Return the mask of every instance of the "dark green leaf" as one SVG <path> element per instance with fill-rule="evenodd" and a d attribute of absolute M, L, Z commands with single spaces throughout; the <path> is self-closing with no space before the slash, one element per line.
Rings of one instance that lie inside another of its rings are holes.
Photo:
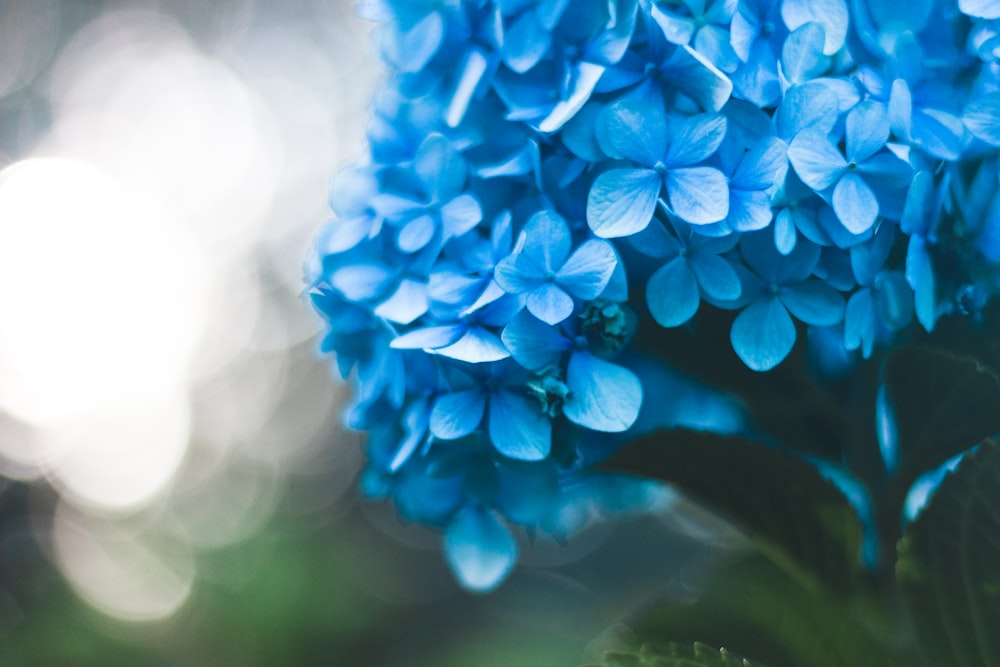
<path fill-rule="evenodd" d="M 673 643 L 659 649 L 646 645 L 636 652 L 620 651 L 607 651 L 603 658 L 603 667 L 752 667 L 761 665 L 733 655 L 725 649 L 716 649 L 701 643 L 687 644 Z"/>
<path fill-rule="evenodd" d="M 638 439 L 621 448 L 602 467 L 608 470 L 669 482 L 693 499 L 730 521 L 758 542 L 766 554 L 808 581 L 816 578 L 834 588 L 840 588 L 852 580 L 858 568 L 861 539 L 861 525 L 855 512 L 845 497 L 810 464 L 798 457 L 740 438 L 683 430 L 659 431 Z"/>
<path fill-rule="evenodd" d="M 895 633 L 884 611 L 873 599 L 856 591 L 819 591 L 803 585 L 771 561 L 758 554 L 727 563 L 712 573 L 695 599 L 690 599 L 690 594 L 660 602 L 633 624 L 639 638 L 648 642 L 665 636 L 680 641 L 699 640 L 722 646 L 777 667 L 886 667 L 893 664 L 893 652 L 888 646 Z"/>
<path fill-rule="evenodd" d="M 889 355 L 883 368 L 883 381 L 895 418 L 900 454 L 900 477 L 907 488 L 922 473 L 937 467 L 988 437 L 1000 433 L 1000 380 L 974 359 L 956 356 L 933 348 L 909 347 L 896 350 Z"/>
<path fill-rule="evenodd" d="M 896 576 L 910 612 L 917 640 L 926 664 L 965 667 L 1000 665 L 1000 511 L 1000 443 L 987 441 L 963 461 L 957 470 L 946 477 L 925 510 L 909 528 L 899 544 L 899 558 L 896 565 Z"/>

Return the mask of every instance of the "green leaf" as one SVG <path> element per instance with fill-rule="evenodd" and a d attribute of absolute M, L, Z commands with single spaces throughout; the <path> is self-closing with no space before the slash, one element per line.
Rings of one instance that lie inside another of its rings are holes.
<path fill-rule="evenodd" d="M 746 667 L 763 666 L 735 656 L 724 648 L 718 649 L 697 642 L 691 645 L 672 643 L 658 650 L 646 644 L 636 652 L 618 651 L 607 651 L 603 657 L 603 667 Z"/>
<path fill-rule="evenodd" d="M 638 637 L 645 642 L 665 637 L 680 641 L 698 640 L 728 648 L 742 655 L 750 655 L 775 667 L 885 667 L 894 664 L 894 650 L 889 646 L 895 634 L 890 620 L 875 599 L 857 591 L 819 591 L 805 586 L 771 561 L 756 554 L 727 562 L 713 571 L 693 599 L 689 593 L 658 603 L 632 624 Z"/>
<path fill-rule="evenodd" d="M 888 357 L 882 370 L 882 378 L 895 419 L 899 446 L 900 468 L 898 474 L 907 488 L 922 473 L 939 466 L 990 436 L 1000 433 L 1000 379 L 973 358 L 956 356 L 933 348 L 909 347 L 893 351 Z"/>
<path fill-rule="evenodd" d="M 946 477 L 923 512 L 909 528 L 898 546 L 899 558 L 896 565 L 896 577 L 910 613 L 916 637 L 926 664 L 965 667 L 1000 665 L 1000 509 L 1000 443 L 990 440 L 964 459 L 957 470 Z M 991 408 L 996 411 L 1000 403 Z"/>
<path fill-rule="evenodd" d="M 728 520 L 756 540 L 766 554 L 806 582 L 822 581 L 835 590 L 853 581 L 858 569 L 862 531 L 859 519 L 846 498 L 809 463 L 799 457 L 737 437 L 682 430 L 658 431 L 625 445 L 602 465 L 603 469 L 669 482 L 687 495 Z"/>

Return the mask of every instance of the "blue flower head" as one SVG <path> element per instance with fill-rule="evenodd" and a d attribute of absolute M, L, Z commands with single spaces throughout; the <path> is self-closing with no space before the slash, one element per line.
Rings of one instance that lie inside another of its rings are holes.
<path fill-rule="evenodd" d="M 640 509 L 654 500 L 648 488 L 589 474 L 587 468 L 643 429 L 677 425 L 732 432 L 744 418 L 729 398 L 654 361 L 664 328 L 697 337 L 700 319 L 722 310 L 731 351 L 747 368 L 763 373 L 783 363 L 802 337 L 825 357 L 818 366 L 837 374 L 915 326 L 930 331 L 944 314 L 977 314 L 1000 288 L 1000 7 L 994 0 L 871 0 L 365 0 L 362 13 L 381 24 L 375 36 L 390 76 L 373 109 L 367 160 L 339 175 L 329 200 L 335 216 L 317 236 L 306 270 L 310 300 L 328 326 L 320 347 L 356 388 L 346 423 L 368 432 L 364 493 L 393 499 L 402 517 L 440 529 L 448 562 L 464 587 L 482 592 L 497 586 L 516 564 L 521 529 L 567 535 L 600 513 Z"/>

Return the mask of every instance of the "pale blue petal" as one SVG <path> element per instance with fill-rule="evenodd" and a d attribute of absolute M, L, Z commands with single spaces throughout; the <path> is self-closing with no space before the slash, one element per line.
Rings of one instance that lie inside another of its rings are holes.
<path fill-rule="evenodd" d="M 825 39 L 823 51 L 825 55 L 833 55 L 843 46 L 847 31 L 849 20 L 848 8 L 844 0 L 782 0 L 781 7 L 781 15 L 789 29 L 794 31 L 801 26 L 809 22 L 814 21 L 822 25 L 825 32 Z"/>
<path fill-rule="evenodd" d="M 440 210 L 443 226 L 443 230 L 446 237 L 452 237 L 459 236 L 474 228 L 482 219 L 483 213 L 479 201 L 471 194 L 463 193 L 446 203 Z"/>
<path fill-rule="evenodd" d="M 466 327 L 460 324 L 450 325 L 433 326 L 419 328 L 398 336 L 392 340 L 390 347 L 398 349 L 432 349 L 446 346 L 455 342 L 465 333 Z"/>
<path fill-rule="evenodd" d="M 402 72 L 418 72 L 426 65 L 437 52 L 443 40 L 445 30 L 444 21 L 440 13 L 432 12 L 406 32 L 398 35 L 398 39 L 383 39 L 383 50 L 387 60 Z"/>
<path fill-rule="evenodd" d="M 642 401 L 642 385 L 637 376 L 630 370 L 603 360 L 586 352 L 577 352 L 571 357 L 567 370 L 566 383 L 571 392 L 563 408 L 565 416 L 575 424 L 597 431 L 608 432 L 619 432 L 627 430 L 636 420 Z"/>
<path fill-rule="evenodd" d="M 540 273 L 532 262 L 526 261 L 520 253 L 503 259 L 496 266 L 494 270 L 494 278 L 499 286 L 506 292 L 510 294 L 520 294 L 529 292 L 537 288 L 544 280 L 544 274 Z"/>
<path fill-rule="evenodd" d="M 646 289 L 646 299 L 649 310 L 654 319 L 663 327 L 673 327 L 682 325 L 691 319 L 697 311 L 700 303 L 699 291 L 696 277 L 687 258 L 678 257 L 658 269 L 649 279 Z"/>
<path fill-rule="evenodd" d="M 574 307 L 573 299 L 556 284 L 551 282 L 544 282 L 529 293 L 526 299 L 526 306 L 529 312 L 540 320 L 548 324 L 553 325 L 563 321 L 571 315 Z"/>
<path fill-rule="evenodd" d="M 806 129 L 797 135 L 791 142 L 788 149 L 788 157 L 801 181 L 816 191 L 824 190 L 836 182 L 847 167 L 847 162 L 826 135 L 816 130 Z"/>
<path fill-rule="evenodd" d="M 581 62 L 574 65 L 571 79 L 573 84 L 560 101 L 556 103 L 552 109 L 537 125 L 539 132 L 550 133 L 557 131 L 578 112 L 589 99 L 598 81 L 605 72 L 606 67 L 586 62 Z"/>
<path fill-rule="evenodd" d="M 429 427 L 432 434 L 439 438 L 447 440 L 463 437 L 475 431 L 482 419 L 486 405 L 486 394 L 484 389 L 479 389 L 460 391 L 441 395 L 435 400 L 430 416 Z"/>
<path fill-rule="evenodd" d="M 387 291 L 395 277 L 396 272 L 385 265 L 373 263 L 358 263 L 345 265 L 335 270 L 331 276 L 330 281 L 332 287 L 340 292 L 350 301 L 363 301 L 379 297 Z"/>
<path fill-rule="evenodd" d="M 593 300 L 605 289 L 617 265 L 617 257 L 610 243 L 604 241 L 591 239 L 583 243 L 573 253 L 555 276 L 556 282 L 569 293 L 582 300 Z"/>
<path fill-rule="evenodd" d="M 496 513 L 479 507 L 469 506 L 460 511 L 448 527 L 444 536 L 444 548 L 447 561 L 460 584 L 468 590 L 480 593 L 486 593 L 496 588 L 508 575 L 516 562 L 518 550 L 516 541 Z"/>
<path fill-rule="evenodd" d="M 688 44 L 694 36 L 697 26 L 692 18 L 674 16 L 661 10 L 659 5 L 652 2 L 649 6 L 649 15 L 661 29 L 664 36 L 670 43 L 681 45 Z"/>
<path fill-rule="evenodd" d="M 970 133 L 992 146 L 1000 146 L 1000 92 L 993 92 L 977 98 L 965 107 L 962 114 L 963 123 Z"/>
<path fill-rule="evenodd" d="M 707 224 L 723 220 L 729 212 L 728 180 L 719 170 L 709 167 L 692 167 L 667 171 L 666 184 L 670 205 L 677 216 L 691 224 Z"/>
<path fill-rule="evenodd" d="M 451 198 L 463 188 L 467 177 L 467 166 L 464 159 L 448 139 L 440 134 L 435 133 L 427 136 L 421 144 L 414 160 L 413 168 L 427 188 L 427 195 L 433 200 L 439 201 Z"/>
<path fill-rule="evenodd" d="M 965 14 L 974 17 L 986 19 L 995 19 L 1000 18 L 1000 0 L 958 0 L 959 9 Z"/>
<path fill-rule="evenodd" d="M 472 101 L 473 97 L 483 80 L 489 66 L 486 54 L 480 49 L 473 47 L 466 52 L 462 65 L 459 70 L 461 74 L 450 104 L 447 109 L 444 116 L 446 123 L 453 128 L 458 126 L 462 121 Z"/>
<path fill-rule="evenodd" d="M 730 199 L 729 214 L 726 220 L 732 229 L 739 232 L 746 232 L 759 230 L 765 228 L 770 223 L 773 214 L 770 204 L 771 197 L 765 190 L 744 190 L 730 189 Z"/>
<path fill-rule="evenodd" d="M 526 11 L 517 18 L 504 33 L 503 49 L 502 54 L 504 61 L 510 69 L 519 74 L 523 74 L 536 65 L 546 54 L 551 44 L 552 34 L 542 26 L 532 12 Z"/>
<path fill-rule="evenodd" d="M 829 60 L 822 52 L 825 41 L 825 32 L 823 26 L 815 22 L 807 22 L 795 29 L 786 39 L 782 49 L 781 65 L 783 74 L 787 81 L 793 84 L 802 84 L 823 73 L 827 67 Z"/>
<path fill-rule="evenodd" d="M 421 215 L 411 220 L 404 225 L 398 234 L 397 245 L 402 252 L 411 253 L 418 251 L 427 245 L 433 237 L 437 228 L 437 221 L 431 215 Z"/>
<path fill-rule="evenodd" d="M 912 103 L 912 96 L 905 80 L 896 78 L 891 85 L 888 107 L 888 114 L 891 131 L 899 138 L 905 141 L 911 141 L 911 129 L 913 112 Z"/>
<path fill-rule="evenodd" d="M 951 114 L 933 109 L 926 109 L 914 113 L 911 130 L 912 140 L 924 151 L 934 157 L 946 160 L 958 160 L 961 156 L 964 145 L 965 132 L 962 120 Z M 1000 117 L 995 121 L 1000 123 Z"/>
<path fill-rule="evenodd" d="M 779 136 L 787 140 L 797 135 L 805 129 L 812 129 L 823 134 L 831 133 L 838 117 L 838 102 L 836 93 L 829 87 L 817 81 L 791 87 L 787 92 L 776 113 L 776 126 Z"/>
<path fill-rule="evenodd" d="M 530 370 L 537 370 L 556 361 L 562 352 L 570 348 L 573 343 L 559 333 L 557 329 L 542 322 L 526 312 L 522 312 L 505 327 L 501 335 L 501 339 L 515 360 L 522 366 Z"/>
<path fill-rule="evenodd" d="M 674 86 L 697 103 L 705 111 L 719 111 L 729 99 L 733 89 L 733 84 L 727 76 L 706 58 L 686 44 L 673 52 L 661 68 L 662 79 L 669 85 Z"/>
<path fill-rule="evenodd" d="M 739 66 L 740 62 L 730 43 L 728 31 L 716 25 L 705 25 L 695 34 L 694 49 L 723 72 L 732 72 Z M 723 5 L 720 1 L 716 6 Z"/>
<path fill-rule="evenodd" d="M 522 252 L 525 257 L 542 271 L 539 277 L 544 277 L 549 272 L 556 271 L 566 260 L 571 250 L 572 240 L 571 234 L 565 220 L 553 211 L 546 209 L 533 215 L 525 226 L 521 236 L 526 241 Z"/>
<path fill-rule="evenodd" d="M 406 325 L 412 322 L 422 315 L 427 312 L 429 304 L 427 283 L 409 279 L 404 279 L 393 294 L 374 309 L 374 314 L 392 322 Z"/>
<path fill-rule="evenodd" d="M 936 297 L 936 282 L 925 239 L 918 236 L 911 236 L 907 250 L 906 265 L 906 278 L 914 292 L 915 312 L 918 320 L 925 330 L 929 332 L 933 330 L 938 315 Z"/>
<path fill-rule="evenodd" d="M 863 347 L 863 353 L 867 358 L 870 354 L 876 333 L 875 310 L 870 289 L 865 288 L 852 295 L 846 307 L 844 329 L 845 334 L 844 343 L 846 349 L 853 350 Z"/>
<path fill-rule="evenodd" d="M 730 179 L 731 187 L 746 190 L 769 190 L 783 177 L 788 163 L 787 155 L 788 147 L 784 142 L 776 137 L 770 137 L 757 143 L 746 153 Z"/>
<path fill-rule="evenodd" d="M 727 117 L 717 113 L 705 113 L 689 117 L 671 127 L 670 142 L 664 161 L 668 168 L 684 167 L 700 163 L 715 153 L 725 136 L 727 125 Z"/>
<path fill-rule="evenodd" d="M 779 292 L 778 297 L 791 314 L 804 323 L 815 326 L 832 326 L 840 322 L 844 315 L 844 298 L 839 292 L 821 280 L 812 278 L 800 283 L 781 287 Z"/>
<path fill-rule="evenodd" d="M 854 173 L 848 173 L 843 175 L 833 191 L 832 206 L 838 218 L 847 230 L 856 235 L 866 231 L 872 227 L 879 213 L 878 201 L 871 189 L 859 175 Z"/>
<path fill-rule="evenodd" d="M 597 135 L 602 148 L 610 155 L 631 160 L 643 166 L 651 167 L 662 159 L 667 149 L 668 139 L 666 118 L 661 104 L 655 98 L 647 103 L 631 98 L 627 98 L 610 105 L 603 110 L 599 117 L 600 127 Z"/>
<path fill-rule="evenodd" d="M 590 190 L 587 202 L 587 221 L 595 235 L 604 238 L 611 238 L 631 235 L 644 229 L 652 218 L 662 186 L 662 179 L 656 171 L 645 169 L 615 169 L 603 173 L 597 177 Z"/>
<path fill-rule="evenodd" d="M 742 290 L 739 278 L 729 261 L 716 255 L 696 253 L 690 257 L 690 264 L 701 288 L 707 296 L 718 300 L 731 301 L 739 298 Z"/>
<path fill-rule="evenodd" d="M 869 100 L 859 104 L 848 113 L 846 121 L 846 156 L 849 161 L 859 163 L 870 157 L 885 145 L 890 133 L 889 119 L 885 108 L 882 104 Z"/>
<path fill-rule="evenodd" d="M 797 234 L 793 217 L 790 211 L 784 209 L 775 217 L 774 240 L 776 248 L 781 255 L 789 255 L 795 247 L 797 239 Z"/>
<path fill-rule="evenodd" d="M 498 390 L 490 397 L 489 408 L 489 433 L 495 449 L 503 455 L 517 460 L 536 461 L 546 458 L 551 451 L 551 434 L 552 426 L 548 417 L 543 413 L 537 400 L 506 390 Z"/>
<path fill-rule="evenodd" d="M 764 371 L 772 369 L 785 359 L 794 345 L 796 338 L 795 326 L 785 307 L 775 297 L 766 297 L 745 308 L 735 319 L 731 328 L 730 337 L 733 348 L 742 361 L 751 369 L 757 371 Z"/>
<path fill-rule="evenodd" d="M 482 327 L 470 327 L 458 340 L 450 345 L 433 349 L 435 353 L 454 359 L 471 363 L 481 363 L 497 361 L 511 356 L 499 337 Z"/>
<path fill-rule="evenodd" d="M 899 330 L 911 323 L 914 312 L 914 305 L 913 290 L 907 282 L 903 274 L 897 271 L 888 271 L 879 275 L 874 285 L 879 314 L 886 326 L 893 330 Z"/>

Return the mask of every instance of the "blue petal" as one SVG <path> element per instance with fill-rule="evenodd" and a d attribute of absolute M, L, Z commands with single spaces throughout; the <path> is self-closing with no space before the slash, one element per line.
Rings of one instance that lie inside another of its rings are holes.
<path fill-rule="evenodd" d="M 452 344 L 462 336 L 466 329 L 465 325 L 459 324 L 449 325 L 433 326 L 418 328 L 396 337 L 390 342 L 390 347 L 397 349 L 430 349 L 442 347 Z"/>
<path fill-rule="evenodd" d="M 890 133 L 889 119 L 885 107 L 880 103 L 869 100 L 859 104 L 850 111 L 846 120 L 846 156 L 849 161 L 856 162 L 861 162 L 870 157 L 885 145 Z"/>
<path fill-rule="evenodd" d="M 790 139 L 806 129 L 812 129 L 824 134 L 831 132 L 838 118 L 838 102 L 836 93 L 829 86 L 816 82 L 811 82 L 789 88 L 776 113 L 776 126 L 779 136 L 785 139 Z"/>
<path fill-rule="evenodd" d="M 563 321 L 571 315 L 574 307 L 573 299 L 555 283 L 544 282 L 529 293 L 526 299 L 526 305 L 529 312 L 540 320 L 548 324 L 553 325 Z"/>
<path fill-rule="evenodd" d="M 875 311 L 870 288 L 865 288 L 853 294 L 847 304 L 845 316 L 845 335 L 844 344 L 846 349 L 851 350 L 862 348 L 862 353 L 866 358 L 870 356 L 876 333 Z"/>
<path fill-rule="evenodd" d="M 605 241 L 591 239 L 583 243 L 573 253 L 555 276 L 556 281 L 561 287 L 574 296 L 584 301 L 595 299 L 606 287 L 617 265 L 617 257 L 611 245 Z"/>
<path fill-rule="evenodd" d="M 389 287 L 395 277 L 395 272 L 385 265 L 373 263 L 347 264 L 334 271 L 330 279 L 331 286 L 339 291 L 350 301 L 361 301 L 376 298 L 384 293 Z"/>
<path fill-rule="evenodd" d="M 671 43 L 681 45 L 688 44 L 694 36 L 697 26 L 692 18 L 674 16 L 663 11 L 658 4 L 652 3 L 649 7 L 649 15 L 661 29 L 665 38 Z"/>
<path fill-rule="evenodd" d="M 707 167 L 691 167 L 667 171 L 666 186 L 671 207 L 678 217 L 692 224 L 708 224 L 722 220 L 729 214 L 729 201 L 728 182 L 725 176 L 715 168 Z"/>
<path fill-rule="evenodd" d="M 596 357 L 587 352 L 577 352 L 571 357 L 567 370 L 566 383 L 571 393 L 563 408 L 564 413 L 569 420 L 583 427 L 602 432 L 620 432 L 628 429 L 636 421 L 642 401 L 642 386 L 637 376 L 629 370 Z"/>
<path fill-rule="evenodd" d="M 795 247 L 797 239 L 797 235 L 792 214 L 786 209 L 779 212 L 775 219 L 774 236 L 775 247 L 781 255 L 787 255 L 791 253 Z"/>
<path fill-rule="evenodd" d="M 516 541 L 496 513 L 482 508 L 469 506 L 460 511 L 448 527 L 444 536 L 444 547 L 447 560 L 454 574 L 462 586 L 470 591 L 485 593 L 495 589 L 507 576 L 516 562 L 518 550 Z"/>
<path fill-rule="evenodd" d="M 452 128 L 457 127 L 462 121 L 478 88 L 483 80 L 489 66 L 486 54 L 480 49 L 473 47 L 466 52 L 462 65 L 459 70 L 461 74 L 451 101 L 444 115 L 445 121 Z"/>
<path fill-rule="evenodd" d="M 673 52 L 661 68 L 662 79 L 669 85 L 677 88 L 681 92 L 695 101 L 699 106 L 707 111 L 719 111 L 729 99 L 733 89 L 733 84 L 727 76 L 706 58 L 686 44 Z"/>
<path fill-rule="evenodd" d="M 782 178 L 788 163 L 787 155 L 788 147 L 784 142 L 776 137 L 771 137 L 757 143 L 746 153 L 730 179 L 731 187 L 747 190 L 769 190 L 775 185 L 777 180 Z"/>
<path fill-rule="evenodd" d="M 705 113 L 689 117 L 671 127 L 670 142 L 664 161 L 669 168 L 684 167 L 704 161 L 715 152 L 725 137 L 727 125 L 727 117 L 717 113 Z"/>
<path fill-rule="evenodd" d="M 892 330 L 899 330 L 911 323 L 914 312 L 914 306 L 913 291 L 901 272 L 895 271 L 888 271 L 879 275 L 875 283 L 875 289 L 879 314 L 885 325 Z"/>
<path fill-rule="evenodd" d="M 856 173 L 846 173 L 838 182 L 833 192 L 832 205 L 839 219 L 846 229 L 855 234 L 859 234 L 866 231 L 872 227 L 879 213 L 879 206 L 878 201 L 868 184 Z"/>
<path fill-rule="evenodd" d="M 408 279 L 404 279 L 394 293 L 387 299 L 374 309 L 375 315 L 399 324 L 409 324 L 425 313 L 428 308 L 428 287 L 426 283 Z"/>
<path fill-rule="evenodd" d="M 472 229 L 482 220 L 483 213 L 479 201 L 471 194 L 463 193 L 446 203 L 440 210 L 445 236 L 449 238 L 459 236 Z"/>
<path fill-rule="evenodd" d="M 936 287 L 933 267 L 927 249 L 927 244 L 924 238 L 911 235 L 907 251 L 906 266 L 906 277 L 914 292 L 915 310 L 918 321 L 928 333 L 933 330 L 937 317 Z"/>
<path fill-rule="evenodd" d="M 448 139 L 442 135 L 434 133 L 427 136 L 421 144 L 414 160 L 413 168 L 427 189 L 427 194 L 431 200 L 441 201 L 451 198 L 463 188 L 467 177 L 467 166 L 464 159 Z"/>
<path fill-rule="evenodd" d="M 386 39 L 387 35 L 383 35 L 383 51 L 386 59 L 402 72 L 419 72 L 437 52 L 441 45 L 444 37 L 445 28 L 443 19 L 440 13 L 432 12 L 407 31 L 398 35 L 396 39 Z"/>
<path fill-rule="evenodd" d="M 826 283 L 817 279 L 811 278 L 803 282 L 781 287 L 778 297 L 790 313 L 804 323 L 815 326 L 832 326 L 838 323 L 843 319 L 844 311 L 844 300 L 842 295 Z"/>
<path fill-rule="evenodd" d="M 537 288 L 544 281 L 544 275 L 540 272 L 535 264 L 519 253 L 508 257 L 500 261 L 494 269 L 494 278 L 499 286 L 509 294 L 520 294 L 529 292 Z"/>
<path fill-rule="evenodd" d="M 429 426 L 431 433 L 438 438 L 449 440 L 466 436 L 475 431 L 482 419 L 486 405 L 486 395 L 484 389 L 460 391 L 441 395 L 436 399 L 431 412 Z"/>
<path fill-rule="evenodd" d="M 649 279 L 646 289 L 646 298 L 648 307 L 653 318 L 663 327 L 674 327 L 684 324 L 694 316 L 700 304 L 699 290 L 695 275 L 686 257 L 678 257 L 658 269 Z"/>
<path fill-rule="evenodd" d="M 572 86 L 565 94 L 563 99 L 556 103 L 552 109 L 537 125 L 539 132 L 550 133 L 557 131 L 578 112 L 589 99 L 598 81 L 605 71 L 605 67 L 591 63 L 581 62 L 573 66 L 573 72 L 571 76 Z"/>
<path fill-rule="evenodd" d="M 835 183 L 847 167 L 847 162 L 826 135 L 816 130 L 806 129 L 797 135 L 791 142 L 788 149 L 788 157 L 801 181 L 816 191 L 824 190 Z"/>
<path fill-rule="evenodd" d="M 968 131 L 978 138 L 993 146 L 1000 146 L 1000 92 L 992 92 L 977 98 L 965 107 L 962 114 L 962 119 Z"/>
<path fill-rule="evenodd" d="M 434 236 L 437 226 L 436 220 L 431 215 L 421 215 L 407 222 L 398 233 L 397 245 L 402 252 L 413 253 L 425 247 Z"/>
<path fill-rule="evenodd" d="M 726 301 L 731 301 L 740 297 L 742 290 L 739 278 L 729 261 L 716 255 L 696 253 L 690 257 L 690 264 L 701 288 L 709 298 Z"/>
<path fill-rule="evenodd" d="M 730 337 L 734 350 L 747 367 L 756 371 L 764 371 L 772 369 L 785 359 L 795 343 L 796 335 L 794 323 L 783 305 L 775 297 L 766 297 L 750 305 L 737 316 L 732 325 Z"/>
<path fill-rule="evenodd" d="M 511 356 L 509 352 L 498 337 L 491 332 L 481 327 L 470 327 L 458 340 L 450 345 L 433 349 L 435 353 L 454 359 L 471 363 L 481 363 L 497 361 Z"/>
<path fill-rule="evenodd" d="M 668 137 L 666 117 L 657 95 L 651 100 L 627 98 L 614 103 L 605 108 L 599 117 L 598 140 L 605 152 L 614 157 L 627 159 L 649 168 L 662 159 L 667 149 Z"/>
<path fill-rule="evenodd" d="M 522 251 L 525 257 L 538 266 L 542 273 L 538 277 L 544 277 L 549 272 L 555 271 L 562 266 L 570 252 L 572 239 L 569 229 L 564 219 L 552 210 L 543 210 L 533 215 L 526 224 L 522 233 L 525 244 Z"/>
<path fill-rule="evenodd" d="M 645 169 L 613 169 L 598 176 L 590 189 L 587 202 L 587 220 L 595 235 L 604 238 L 611 238 L 631 235 L 644 229 L 652 218 L 662 185 L 662 179 L 656 171 Z"/>
<path fill-rule="evenodd" d="M 522 366 L 530 370 L 537 370 L 556 361 L 562 352 L 570 348 L 572 342 L 560 334 L 557 329 L 540 321 L 526 312 L 522 312 L 511 321 L 503 330 L 501 338 L 515 360 Z"/>
<path fill-rule="evenodd" d="M 843 46 L 847 31 L 849 20 L 849 14 L 847 6 L 844 0 L 782 0 L 781 7 L 781 15 L 789 29 L 794 31 L 801 26 L 809 22 L 814 21 L 822 25 L 825 32 L 825 40 L 823 51 L 825 55 L 833 55 Z"/>
<path fill-rule="evenodd" d="M 773 214 L 770 204 L 771 198 L 765 190 L 742 190 L 731 188 L 730 193 L 729 216 L 725 219 L 732 229 L 739 232 L 746 232 L 759 230 L 765 228 L 771 222 Z"/>
<path fill-rule="evenodd" d="M 953 115 L 945 112 L 932 109 L 919 110 L 914 114 L 911 131 L 913 141 L 924 151 L 934 157 L 946 160 L 958 160 L 961 156 L 964 145 L 964 131 L 963 122 Z M 996 136 L 1000 137 L 1000 132 Z"/>
<path fill-rule="evenodd" d="M 796 29 L 790 34 L 783 44 L 781 62 L 783 74 L 789 83 L 798 84 L 804 83 L 823 73 L 827 66 L 829 61 L 822 53 L 825 36 L 825 31 L 819 23 L 813 22 L 807 22 Z"/>
<path fill-rule="evenodd" d="M 990 19 L 995 19 L 1000 18 L 1000 0 L 958 0 L 959 9 L 966 15 L 979 18 Z"/>
<path fill-rule="evenodd" d="M 510 69 L 519 74 L 523 74 L 536 65 L 546 54 L 551 44 L 552 34 L 542 26 L 536 18 L 533 12 L 527 11 L 517 18 L 504 33 L 503 48 L 502 54 L 504 62 Z"/>
<path fill-rule="evenodd" d="M 551 434 L 552 426 L 549 419 L 541 410 L 538 401 L 507 390 L 498 390 L 491 396 L 489 406 L 489 430 L 491 441 L 498 452 L 510 458 L 526 461 L 538 461 L 547 457 L 551 449 Z"/>
<path fill-rule="evenodd" d="M 694 43 L 695 50 L 721 70 L 725 72 L 732 72 L 739 66 L 740 62 L 730 43 L 728 31 L 716 25 L 705 25 L 697 32 Z M 717 2 L 716 7 L 725 3 Z"/>

